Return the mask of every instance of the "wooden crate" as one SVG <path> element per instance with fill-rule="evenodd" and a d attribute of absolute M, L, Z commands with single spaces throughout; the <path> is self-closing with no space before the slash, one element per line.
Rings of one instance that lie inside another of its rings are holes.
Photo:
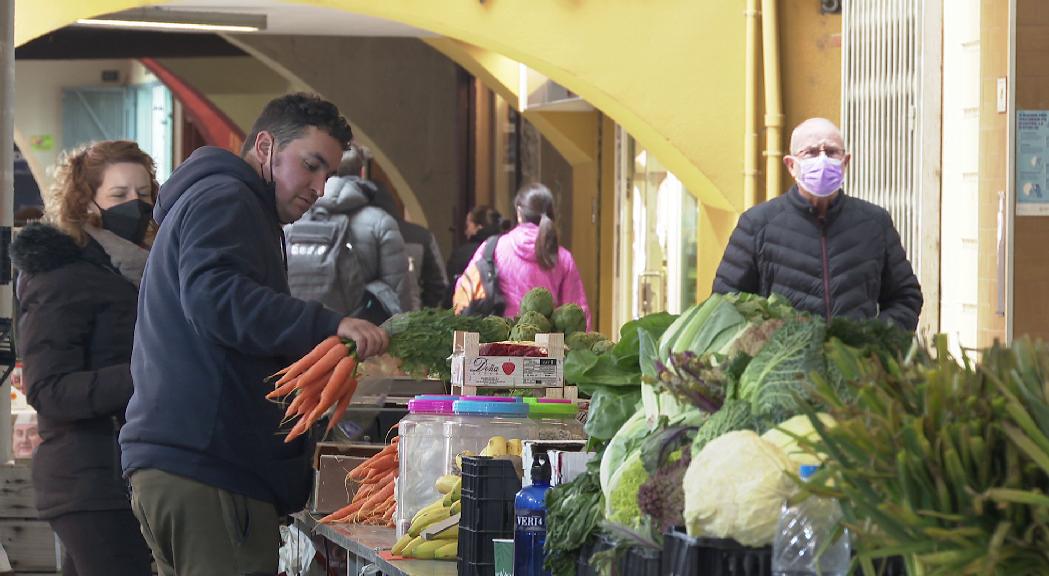
<path fill-rule="evenodd" d="M 6 552 L 16 574 L 53 574 L 59 570 L 60 547 L 54 533 L 46 522 L 38 519 L 39 515 L 35 507 L 30 468 L 28 464 L 19 463 L 14 465 L 0 465 L 0 543 Z"/>

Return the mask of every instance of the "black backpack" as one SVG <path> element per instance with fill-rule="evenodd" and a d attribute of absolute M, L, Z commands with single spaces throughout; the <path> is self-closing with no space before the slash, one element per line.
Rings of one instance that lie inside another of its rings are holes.
<path fill-rule="evenodd" d="M 474 300 L 460 313 L 465 316 L 501 316 L 505 311 L 506 303 L 498 284 L 498 272 L 496 268 L 494 259 L 495 251 L 500 235 L 494 235 L 488 239 L 484 245 L 482 257 L 476 264 L 485 296 Z"/>

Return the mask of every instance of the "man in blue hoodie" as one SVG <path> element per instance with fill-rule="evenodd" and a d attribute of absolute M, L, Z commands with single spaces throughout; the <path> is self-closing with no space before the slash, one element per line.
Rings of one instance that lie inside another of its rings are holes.
<path fill-rule="evenodd" d="M 283 408 L 265 399 L 264 377 L 305 354 L 323 339 L 334 334 L 355 340 L 361 357 L 383 353 L 389 341 L 383 329 L 289 296 L 282 225 L 298 220 L 319 197 L 351 139 L 351 129 L 334 105 L 310 94 L 290 94 L 271 101 L 257 119 L 239 157 L 221 148 L 207 147 L 196 150 L 162 186 L 153 214 L 159 228 L 141 285 L 132 361 L 134 391 L 120 436 L 123 472 L 132 484 L 132 506 L 162 574 L 276 574 L 280 517 L 303 508 L 311 486 L 309 437 L 286 444 L 280 426 Z"/>

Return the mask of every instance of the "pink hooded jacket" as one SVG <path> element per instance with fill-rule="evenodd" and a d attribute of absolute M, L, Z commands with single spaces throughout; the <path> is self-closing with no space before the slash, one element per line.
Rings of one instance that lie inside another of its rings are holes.
<path fill-rule="evenodd" d="M 535 245 L 539 228 L 536 224 L 522 223 L 500 238 L 496 248 L 494 259 L 499 280 L 499 287 L 506 302 L 505 317 L 519 316 L 521 300 L 528 291 L 536 287 L 546 288 L 554 296 L 555 306 L 575 302 L 583 309 L 586 315 L 588 330 L 591 325 L 591 317 L 584 288 L 572 255 L 566 248 L 560 247 L 556 267 L 545 271 L 537 261 L 535 255 Z M 481 244 L 471 260 L 468 269 L 475 266 L 482 257 L 486 242 Z"/>

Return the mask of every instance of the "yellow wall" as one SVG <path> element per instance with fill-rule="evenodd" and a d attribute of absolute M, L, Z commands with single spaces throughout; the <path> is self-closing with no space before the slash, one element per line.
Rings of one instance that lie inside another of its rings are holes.
<path fill-rule="evenodd" d="M 781 70 L 783 81 L 783 100 L 785 113 L 784 134 L 784 151 L 788 145 L 791 130 L 802 121 L 811 117 L 825 117 L 836 123 L 840 122 L 842 52 L 840 44 L 841 38 L 841 14 L 820 14 L 819 2 L 803 0 L 785 0 L 779 12 L 781 23 Z"/>
<path fill-rule="evenodd" d="M 651 3 L 557 2 L 477 2 L 473 0 L 422 2 L 407 0 L 310 0 L 303 3 L 346 10 L 402 22 L 487 49 L 525 63 L 588 100 L 619 123 L 675 173 L 687 187 L 715 207 L 735 210 L 741 205 L 743 30 L 742 11 L 736 2 L 697 2 L 693 0 L 666 0 Z M 16 0 L 16 43 L 22 43 L 86 16 L 156 3 L 151 0 Z"/>
<path fill-rule="evenodd" d="M 187 58 L 162 58 L 159 62 L 206 96 L 217 107 L 221 110 L 246 134 L 252 123 L 267 102 L 271 99 L 294 89 L 292 84 L 257 59 L 245 56 L 233 57 Z"/>
<path fill-rule="evenodd" d="M 996 79 L 1008 76 L 1009 50 L 1009 0 L 983 0 L 981 4 L 980 65 L 980 130 L 978 279 L 978 347 L 988 347 L 996 340 L 1005 340 L 1005 319 L 996 313 L 999 286 L 997 280 L 997 228 L 998 192 L 1006 190 L 1007 153 L 1008 141 L 1007 116 L 996 112 Z"/>

